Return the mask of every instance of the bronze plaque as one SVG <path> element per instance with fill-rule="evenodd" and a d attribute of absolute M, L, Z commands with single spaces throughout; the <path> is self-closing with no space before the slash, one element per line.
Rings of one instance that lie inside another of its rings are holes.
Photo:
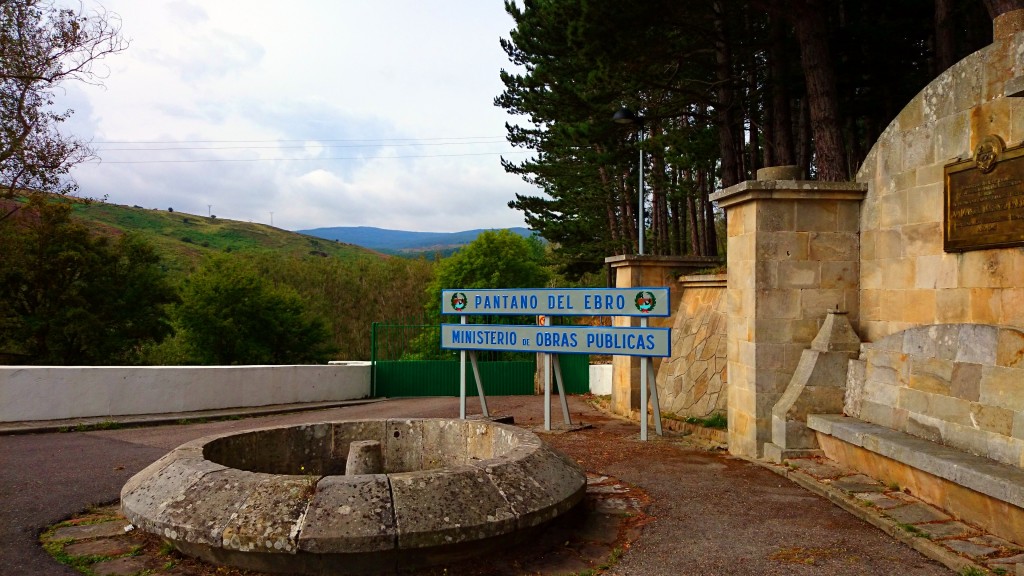
<path fill-rule="evenodd" d="M 978 146 L 972 159 L 945 165 L 944 226 L 944 250 L 949 253 L 992 248 L 1024 245 L 1024 144 L 1008 150 L 998 136 L 987 136 Z"/>

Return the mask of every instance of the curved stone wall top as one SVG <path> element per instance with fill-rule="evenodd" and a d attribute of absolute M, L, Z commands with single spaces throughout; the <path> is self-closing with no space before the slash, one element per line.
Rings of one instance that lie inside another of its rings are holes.
<path fill-rule="evenodd" d="M 490 422 L 437 419 L 395 419 L 389 420 L 332 422 L 303 426 L 270 428 L 205 437 L 180 446 L 130 479 L 121 492 L 121 509 L 134 525 L 172 541 L 182 552 L 212 561 L 256 570 L 295 573 L 356 573 L 391 564 L 402 566 L 441 560 L 462 545 L 485 551 L 483 544 L 542 524 L 568 510 L 584 497 L 586 476 L 576 463 L 544 444 L 535 434 L 519 428 Z M 379 440 L 386 473 L 341 475 L 350 442 Z"/>
<path fill-rule="evenodd" d="M 1013 90 L 1024 75 L 1024 33 L 1007 33 L 993 44 L 955 64 L 922 90 L 885 130 L 868 155 L 856 178 L 870 187 L 861 209 L 860 333 L 865 340 L 874 341 L 913 325 L 964 322 L 1024 326 L 1024 251 L 1020 248 L 982 250 L 959 253 L 943 252 L 943 166 L 959 158 L 968 158 L 983 136 L 998 135 L 1011 147 L 1024 141 L 1024 100 L 1006 96 L 1008 82 Z"/>

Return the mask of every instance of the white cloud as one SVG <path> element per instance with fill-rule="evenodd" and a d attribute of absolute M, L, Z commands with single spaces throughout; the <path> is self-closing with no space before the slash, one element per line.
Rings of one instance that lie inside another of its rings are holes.
<path fill-rule="evenodd" d="M 106 61 L 111 71 L 105 89 L 70 87 L 64 100 L 78 112 L 67 127 L 96 142 L 104 162 L 79 167 L 75 173 L 84 196 L 108 196 L 115 202 L 206 214 L 209 203 L 220 217 L 268 222 L 273 211 L 275 225 L 286 228 L 355 225 L 438 231 L 523 225 L 521 215 L 506 206 L 516 193 L 537 193 L 516 176 L 503 173 L 498 155 L 515 154 L 503 140 L 506 115 L 491 102 L 500 91 L 499 70 L 510 67 L 497 42 L 513 25 L 500 3 L 459 0 L 442 3 L 402 0 L 383 2 L 308 1 L 283 7 L 268 0 L 207 2 L 104 0 L 104 6 L 122 16 L 125 34 L 133 39 L 128 51 Z"/>

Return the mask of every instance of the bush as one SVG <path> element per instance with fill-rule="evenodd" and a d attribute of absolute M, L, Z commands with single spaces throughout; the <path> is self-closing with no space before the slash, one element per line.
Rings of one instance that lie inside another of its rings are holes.
<path fill-rule="evenodd" d="M 259 275 L 251 263 L 219 255 L 209 260 L 185 282 L 182 291 L 182 302 L 177 308 L 175 316 L 191 355 L 202 364 L 289 364 L 326 362 L 335 350 L 324 322 L 308 314 L 304 303 L 296 291 L 286 286 L 273 284 Z"/>
<path fill-rule="evenodd" d="M 166 306 L 176 300 L 176 294 L 161 268 L 159 259 L 151 247 L 128 233 L 114 242 L 108 237 L 91 234 L 84 226 L 70 221 L 70 204 L 48 202 L 44 196 L 33 196 L 18 217 L 0 222 L 0 252 L 3 264 L 0 268 L 0 340 L 0 351 L 19 354 L 25 364 L 96 364 L 100 365 L 136 363 L 140 347 L 148 343 L 158 342 L 172 333 Z"/>

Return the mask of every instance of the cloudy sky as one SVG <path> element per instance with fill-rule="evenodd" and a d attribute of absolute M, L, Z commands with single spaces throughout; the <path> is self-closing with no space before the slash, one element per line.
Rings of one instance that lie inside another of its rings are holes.
<path fill-rule="evenodd" d="M 267 223 L 289 230 L 333 226 L 364 226 L 423 231 L 449 231 L 523 225 L 521 214 L 506 207 L 516 192 L 533 193 L 535 189 L 501 169 L 500 157 L 521 161 L 526 155 L 506 144 L 504 123 L 513 119 L 492 102 L 502 89 L 499 71 L 510 66 L 498 42 L 514 26 L 499 0 L 303 0 L 287 3 L 259 0 L 99 0 L 104 8 L 120 16 L 129 49 L 102 62 L 109 72 L 102 88 L 68 84 L 60 103 L 77 111 L 66 127 L 92 142 L 101 160 L 75 168 L 81 196 L 107 197 L 110 202 Z"/>

